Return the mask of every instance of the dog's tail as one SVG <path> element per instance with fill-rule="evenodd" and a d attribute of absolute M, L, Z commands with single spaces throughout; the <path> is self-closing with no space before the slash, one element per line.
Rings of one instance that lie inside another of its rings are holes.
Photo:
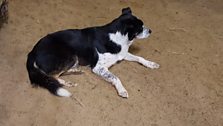
<path fill-rule="evenodd" d="M 66 97 L 70 97 L 71 95 L 71 93 L 62 87 L 62 86 L 55 78 L 51 77 L 46 74 L 40 69 L 38 67 L 36 64 L 35 59 L 35 53 L 34 55 L 31 51 L 28 55 L 28 57 L 26 65 L 30 80 L 32 85 L 36 86 L 40 86 L 40 87 L 48 89 L 52 94 L 59 96 Z"/>

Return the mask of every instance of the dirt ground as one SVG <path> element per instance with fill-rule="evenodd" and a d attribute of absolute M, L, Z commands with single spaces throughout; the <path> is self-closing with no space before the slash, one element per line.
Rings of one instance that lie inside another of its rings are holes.
<path fill-rule="evenodd" d="M 223 0 L 217 0 L 119 0 L 44 0 L 9 0 L 9 22 L 0 31 L 0 126 L 223 126 L 223 47 Z M 82 28 L 90 26 L 101 25 L 108 23 L 115 18 L 120 15 L 122 7 L 131 7 L 134 14 L 143 20 L 145 24 L 150 27 L 153 31 L 152 35 L 148 39 L 135 41 L 131 49 L 132 53 L 139 55 L 156 62 L 161 65 L 160 69 L 152 70 L 144 67 L 136 63 L 123 61 L 110 69 L 115 74 L 119 77 L 128 91 L 130 96 L 127 100 L 118 96 L 114 88 L 106 82 L 92 73 L 88 68 L 84 68 L 84 74 L 80 75 L 71 75 L 62 78 L 79 84 L 79 86 L 67 89 L 77 98 L 62 98 L 51 95 L 47 90 L 39 88 L 34 88 L 30 85 L 25 66 L 27 55 L 32 48 L 39 39 L 48 33 L 69 28 Z"/>

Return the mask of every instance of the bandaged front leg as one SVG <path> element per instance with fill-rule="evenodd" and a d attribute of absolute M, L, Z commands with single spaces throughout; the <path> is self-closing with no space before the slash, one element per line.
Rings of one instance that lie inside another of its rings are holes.
<path fill-rule="evenodd" d="M 93 68 L 92 71 L 96 74 L 100 76 L 105 80 L 109 82 L 113 85 L 114 85 L 118 93 L 121 97 L 128 98 L 128 93 L 124 87 L 123 86 L 119 78 L 117 77 L 108 70 L 108 68 L 101 66 L 97 66 Z"/>

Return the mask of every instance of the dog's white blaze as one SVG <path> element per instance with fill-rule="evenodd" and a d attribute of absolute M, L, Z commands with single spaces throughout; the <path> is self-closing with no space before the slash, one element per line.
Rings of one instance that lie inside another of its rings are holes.
<path fill-rule="evenodd" d="M 57 95 L 63 97 L 70 97 L 72 94 L 70 92 L 63 88 L 59 88 L 57 91 Z"/>
<path fill-rule="evenodd" d="M 128 35 L 123 35 L 119 32 L 115 32 L 117 33 L 110 33 L 109 36 L 110 40 L 115 43 L 121 46 L 121 51 L 118 53 L 117 54 L 105 53 L 102 54 L 98 52 L 99 58 L 98 62 L 97 64 L 101 66 L 107 67 L 108 68 L 114 64 L 118 61 L 123 60 L 128 52 L 129 46 L 131 45 L 127 44 L 131 42 L 128 39 Z"/>

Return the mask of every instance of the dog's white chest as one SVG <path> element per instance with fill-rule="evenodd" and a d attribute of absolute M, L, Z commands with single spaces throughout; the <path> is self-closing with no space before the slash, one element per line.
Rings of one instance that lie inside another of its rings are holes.
<path fill-rule="evenodd" d="M 126 36 L 121 35 L 120 31 L 115 33 L 109 34 L 110 40 L 120 45 L 121 47 L 121 51 L 118 53 L 117 54 L 105 53 L 102 54 L 98 53 L 99 57 L 98 62 L 97 64 L 108 68 L 109 67 L 116 63 L 118 61 L 123 60 L 126 56 L 128 52 L 129 47 L 128 42 L 129 44 L 128 40 L 128 37 Z"/>
<path fill-rule="evenodd" d="M 107 67 L 108 68 L 110 67 L 117 62 L 124 59 L 126 55 L 128 52 L 128 48 L 122 48 L 122 50 L 118 53 L 117 54 L 105 53 L 102 54 L 98 53 L 99 57 L 98 62 L 97 64 L 101 66 Z"/>

